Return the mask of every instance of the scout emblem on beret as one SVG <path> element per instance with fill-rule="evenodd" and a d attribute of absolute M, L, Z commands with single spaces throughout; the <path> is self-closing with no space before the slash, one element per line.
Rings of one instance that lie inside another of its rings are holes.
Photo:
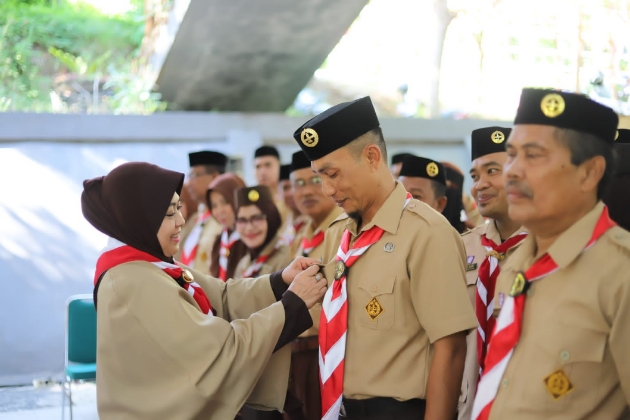
<path fill-rule="evenodd" d="M 248 199 L 252 202 L 256 202 L 259 200 L 260 196 L 257 190 L 250 190 L 248 194 Z"/>
<path fill-rule="evenodd" d="M 426 168 L 427 174 L 432 177 L 434 177 L 438 175 L 439 171 L 439 169 L 436 163 L 432 162 L 428 164 Z"/>
<path fill-rule="evenodd" d="M 511 297 L 516 297 L 520 295 L 525 291 L 527 283 L 528 283 L 525 277 L 523 272 L 519 272 L 516 277 L 511 287 L 510 294 Z"/>
<path fill-rule="evenodd" d="M 189 283 L 193 282 L 194 278 L 192 274 L 189 270 L 185 269 L 183 269 L 182 272 L 182 276 L 183 280 L 187 283 Z"/>
<path fill-rule="evenodd" d="M 341 279 L 345 274 L 346 270 L 346 267 L 344 262 L 340 260 L 336 263 L 335 268 L 334 279 L 337 280 Z"/>
<path fill-rule="evenodd" d="M 551 395 L 554 400 L 557 400 L 567 394 L 574 390 L 574 386 L 571 383 L 569 379 L 565 374 L 561 368 L 548 376 L 543 380 L 546 386 L 548 391 Z"/>
<path fill-rule="evenodd" d="M 496 130 L 498 131 L 493 132 L 491 136 L 491 140 L 495 143 L 498 144 L 502 143 L 505 139 L 505 135 L 500 131 Z"/>
<path fill-rule="evenodd" d="M 319 139 L 319 135 L 318 134 L 314 129 L 310 128 L 305 128 L 301 133 L 301 140 L 304 145 L 308 147 L 315 147 L 318 143 Z"/>
<path fill-rule="evenodd" d="M 565 108 L 565 102 L 562 96 L 558 94 L 554 93 L 550 93 L 543 97 L 541 104 L 541 109 L 544 115 L 550 118 L 554 118 L 560 115 L 564 112 Z"/>
<path fill-rule="evenodd" d="M 365 308 L 368 315 L 372 321 L 373 321 L 384 312 L 384 310 L 379 301 L 375 298 L 373 298 L 366 306 Z"/>

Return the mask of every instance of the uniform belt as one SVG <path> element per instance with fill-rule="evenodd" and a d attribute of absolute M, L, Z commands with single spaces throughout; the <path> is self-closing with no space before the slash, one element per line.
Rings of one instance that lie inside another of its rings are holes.
<path fill-rule="evenodd" d="M 413 399 L 405 401 L 399 401 L 393 398 L 387 397 L 376 397 L 371 399 L 359 400 L 343 399 L 341 411 L 342 415 L 349 418 L 356 417 L 382 416 L 391 413 L 412 413 L 417 414 L 419 419 L 423 419 L 426 406 L 426 401 L 422 399 Z"/>
<path fill-rule="evenodd" d="M 318 350 L 319 346 L 318 341 L 318 336 L 312 336 L 299 338 L 291 342 L 292 352 L 296 353 L 301 352 L 311 351 Z"/>

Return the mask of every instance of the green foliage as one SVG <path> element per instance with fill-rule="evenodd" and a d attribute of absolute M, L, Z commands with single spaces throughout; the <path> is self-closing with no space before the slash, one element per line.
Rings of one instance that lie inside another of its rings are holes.
<path fill-rule="evenodd" d="M 73 80 L 73 89 L 80 90 L 82 85 L 90 85 L 90 80 L 96 80 L 94 85 L 97 89 L 102 78 L 107 79 L 107 66 L 115 66 L 121 72 L 132 72 L 132 66 L 137 67 L 137 58 L 144 32 L 144 12 L 142 0 L 133 0 L 134 9 L 127 14 L 113 16 L 105 15 L 89 5 L 80 3 L 71 4 L 63 0 L 0 0 L 0 110 L 53 111 L 52 96 L 64 97 L 64 93 L 56 91 L 67 80 Z M 124 89 L 116 84 L 109 93 L 116 94 L 115 89 Z M 94 96 L 100 100 L 105 98 L 102 93 Z M 68 90 L 65 84 L 62 89 Z"/>

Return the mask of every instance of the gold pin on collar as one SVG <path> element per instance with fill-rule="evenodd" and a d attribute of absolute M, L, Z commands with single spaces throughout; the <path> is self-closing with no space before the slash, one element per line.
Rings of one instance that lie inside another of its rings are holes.
<path fill-rule="evenodd" d="M 183 280 L 187 283 L 190 283 L 194 281 L 194 277 L 190 271 L 186 269 L 183 269 L 182 272 L 182 276 Z"/>
<path fill-rule="evenodd" d="M 511 297 L 516 297 L 520 295 L 525 291 L 527 283 L 527 281 L 525 277 L 523 272 L 519 272 L 514 280 L 514 281 L 511 287 L 510 294 Z"/>

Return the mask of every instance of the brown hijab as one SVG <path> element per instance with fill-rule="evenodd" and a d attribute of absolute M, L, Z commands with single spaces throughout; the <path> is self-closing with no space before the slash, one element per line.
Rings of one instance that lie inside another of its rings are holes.
<path fill-rule="evenodd" d="M 157 236 L 158 232 L 174 193 L 181 193 L 184 178 L 184 174 L 164 169 L 158 166 L 143 162 L 129 162 L 116 167 L 107 175 L 83 181 L 84 190 L 81 197 L 82 212 L 87 221 L 104 234 L 167 262 L 173 262 L 173 259 L 164 255 Z"/>
<path fill-rule="evenodd" d="M 210 195 L 212 191 L 220 192 L 232 208 L 236 217 L 237 212 L 234 197 L 237 190 L 245 187 L 244 181 L 239 177 L 232 173 L 225 173 L 215 178 L 209 185 L 206 196 L 206 205 L 211 209 Z M 240 260 L 247 252 L 247 248 L 240 240 L 235 242 L 231 249 L 228 258 L 227 271 L 227 279 L 232 278 L 237 265 Z M 210 254 L 211 261 L 210 268 L 210 274 L 214 277 L 219 277 L 219 263 L 221 243 L 221 233 L 215 239 Z M 233 226 L 230 230 L 230 232 L 234 230 Z"/>

